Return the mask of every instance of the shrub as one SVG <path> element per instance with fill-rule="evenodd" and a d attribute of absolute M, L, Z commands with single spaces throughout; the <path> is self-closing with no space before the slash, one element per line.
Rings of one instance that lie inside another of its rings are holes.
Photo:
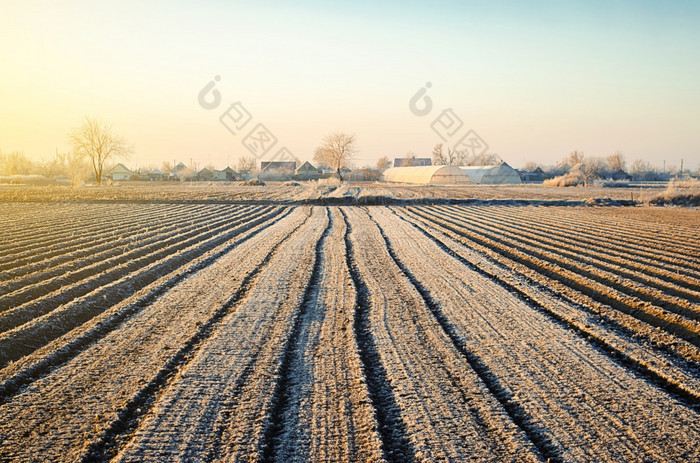
<path fill-rule="evenodd" d="M 543 183 L 544 186 L 559 187 L 579 186 L 584 184 L 584 178 L 583 174 L 579 171 L 572 171 L 560 176 L 545 180 Z"/>
<path fill-rule="evenodd" d="M 691 179 L 683 180 L 677 179 L 669 182 L 666 190 L 651 197 L 648 201 L 649 204 L 660 205 L 673 205 L 696 206 L 700 206 L 700 180 L 696 179 Z"/>

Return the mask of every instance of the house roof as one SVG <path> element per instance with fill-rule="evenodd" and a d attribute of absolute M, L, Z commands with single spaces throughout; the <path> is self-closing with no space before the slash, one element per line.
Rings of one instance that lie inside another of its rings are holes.
<path fill-rule="evenodd" d="M 307 171 L 317 172 L 320 171 L 309 162 L 307 161 L 300 166 L 296 169 L 296 172 Z"/>
<path fill-rule="evenodd" d="M 123 173 L 131 173 L 133 172 L 124 165 L 125 164 L 119 163 L 113 167 L 112 172 Z"/>
<path fill-rule="evenodd" d="M 289 170 L 296 170 L 296 161 L 261 161 L 261 172 L 264 172 L 270 170 L 282 169 Z"/>

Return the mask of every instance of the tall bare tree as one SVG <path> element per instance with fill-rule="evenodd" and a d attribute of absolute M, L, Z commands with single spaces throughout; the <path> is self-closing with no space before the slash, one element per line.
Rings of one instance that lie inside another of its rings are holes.
<path fill-rule="evenodd" d="M 538 164 L 533 161 L 529 161 L 524 165 L 523 170 L 526 172 L 534 172 L 539 166 Z"/>
<path fill-rule="evenodd" d="M 90 172 L 90 167 L 86 161 L 85 157 L 74 150 L 65 154 L 65 171 L 67 178 L 71 180 L 72 186 L 77 186 L 89 176 Z"/>
<path fill-rule="evenodd" d="M 472 166 L 490 166 L 497 165 L 502 162 L 501 157 L 494 153 L 484 153 L 473 158 L 469 160 L 467 165 Z"/>
<path fill-rule="evenodd" d="M 251 174 L 257 172 L 257 161 L 255 157 L 251 155 L 252 156 L 244 156 L 238 159 L 236 170 L 242 174 Z"/>
<path fill-rule="evenodd" d="M 584 156 L 583 152 L 576 150 L 575 150 L 570 153 L 569 154 L 567 158 L 567 163 L 572 167 L 579 163 L 583 163 Z"/>
<path fill-rule="evenodd" d="M 446 151 L 443 151 L 443 144 L 439 143 L 433 148 L 432 155 L 433 164 L 436 165 L 456 165 L 454 166 L 464 165 L 466 159 L 465 153 L 461 151 L 455 150 L 448 146 Z"/>
<path fill-rule="evenodd" d="M 386 170 L 391 167 L 391 161 L 388 157 L 384 156 L 377 161 L 376 167 L 380 172 L 384 172 Z"/>
<path fill-rule="evenodd" d="M 653 176 L 655 169 L 647 162 L 640 159 L 636 159 L 631 165 L 630 169 L 631 173 L 635 179 L 639 180 L 643 179 L 647 179 Z"/>
<path fill-rule="evenodd" d="M 418 166 L 418 163 L 416 155 L 412 151 L 408 151 L 405 156 L 403 162 L 401 166 L 404 167 Z"/>
<path fill-rule="evenodd" d="M 175 166 L 174 162 L 167 161 L 163 161 L 165 162 L 162 162 L 160 170 L 165 173 L 170 173 L 174 172 L 174 168 Z"/>
<path fill-rule="evenodd" d="M 604 162 L 599 158 L 594 157 L 586 160 L 582 165 L 582 171 L 584 182 L 584 186 L 589 186 L 593 180 L 599 178 L 604 168 Z"/>
<path fill-rule="evenodd" d="M 86 160 L 84 155 L 77 153 L 74 150 L 70 152 L 56 152 L 54 159 L 46 168 L 48 172 L 46 177 L 55 176 L 62 176 L 70 180 L 72 185 L 76 186 L 88 177 L 91 169 Z"/>
<path fill-rule="evenodd" d="M 114 158 L 127 157 L 133 152 L 133 147 L 127 143 L 126 138 L 120 135 L 116 135 L 112 133 L 111 127 L 95 118 L 86 117 L 85 122 L 79 127 L 72 130 L 69 135 L 69 141 L 74 147 L 75 151 L 78 155 L 86 157 L 90 160 L 98 186 L 102 184 L 102 176 L 105 162 Z"/>
<path fill-rule="evenodd" d="M 317 147 L 314 153 L 314 160 L 321 164 L 329 166 L 336 171 L 340 180 L 342 181 L 342 176 L 341 169 L 348 166 L 349 162 L 354 156 L 357 153 L 355 135 L 340 132 L 336 132 L 325 137 L 321 146 Z"/>
<path fill-rule="evenodd" d="M 32 174 L 38 171 L 38 167 L 26 156 L 22 152 L 2 153 L 0 150 L 0 174 L 7 175 L 21 175 Z"/>
<path fill-rule="evenodd" d="M 607 157 L 606 160 L 611 171 L 614 172 L 618 170 L 624 170 L 626 165 L 625 159 L 623 154 L 621 151 L 617 151 Z"/>

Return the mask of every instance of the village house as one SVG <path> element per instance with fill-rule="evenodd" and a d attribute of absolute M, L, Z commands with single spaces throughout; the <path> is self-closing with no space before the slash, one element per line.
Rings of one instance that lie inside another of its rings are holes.
<path fill-rule="evenodd" d="M 200 181 L 209 181 L 213 180 L 214 176 L 213 172 L 210 170 L 206 168 L 202 168 L 201 170 L 197 172 L 195 180 Z"/>
<path fill-rule="evenodd" d="M 307 161 L 302 164 L 302 165 L 295 169 L 294 173 L 297 179 L 302 180 L 308 180 L 317 179 L 321 177 L 321 172 L 309 162 Z"/>
<path fill-rule="evenodd" d="M 293 173 L 296 169 L 296 161 L 261 161 L 260 169 L 261 173 L 273 173 L 273 171 L 287 171 Z"/>
<path fill-rule="evenodd" d="M 611 173 L 611 179 L 615 181 L 627 181 L 632 179 L 632 176 L 627 173 L 622 169 L 619 169 Z"/>
<path fill-rule="evenodd" d="M 228 166 L 221 170 L 216 170 L 212 171 L 213 180 L 224 181 L 229 181 L 238 180 L 239 178 L 238 174 L 231 168 Z"/>
<path fill-rule="evenodd" d="M 130 180 L 136 173 L 127 168 L 123 163 L 117 163 L 112 170 L 110 176 L 113 181 L 117 181 Z"/>

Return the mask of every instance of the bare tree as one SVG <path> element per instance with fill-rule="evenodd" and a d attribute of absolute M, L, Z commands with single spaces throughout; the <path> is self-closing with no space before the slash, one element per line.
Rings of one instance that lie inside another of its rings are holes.
<path fill-rule="evenodd" d="M 356 142 L 354 133 L 353 135 L 340 132 L 336 132 L 325 137 L 321 146 L 317 147 L 314 153 L 314 160 L 324 165 L 328 165 L 336 171 L 340 180 L 342 181 L 341 169 L 348 166 L 349 162 L 357 152 L 355 145 Z"/>
<path fill-rule="evenodd" d="M 418 163 L 416 155 L 412 151 L 408 151 L 405 156 L 404 158 L 405 160 L 402 164 L 403 168 L 404 167 L 418 166 Z"/>
<path fill-rule="evenodd" d="M 631 172 L 634 177 L 640 179 L 644 177 L 651 169 L 648 163 L 640 159 L 636 159 L 631 165 Z"/>
<path fill-rule="evenodd" d="M 439 143 L 434 146 L 432 153 L 432 161 L 433 165 L 447 165 L 447 161 L 445 158 L 443 151 L 443 144 Z"/>
<path fill-rule="evenodd" d="M 380 172 L 384 172 L 386 170 L 391 167 L 391 161 L 388 157 L 384 156 L 377 161 L 376 167 Z"/>
<path fill-rule="evenodd" d="M 583 152 L 576 150 L 575 150 L 570 153 L 569 154 L 567 158 L 567 163 L 572 167 L 582 162 L 583 162 L 584 156 Z"/>
<path fill-rule="evenodd" d="M 461 151 L 455 150 L 448 146 L 446 152 L 443 151 L 443 144 L 441 143 L 436 145 L 433 149 L 432 154 L 433 164 L 436 165 L 456 165 L 454 166 L 464 165 L 465 161 L 465 153 Z"/>
<path fill-rule="evenodd" d="M 534 172 L 539 166 L 538 164 L 532 161 L 529 161 L 524 165 L 523 170 L 526 172 Z"/>
<path fill-rule="evenodd" d="M 501 158 L 497 154 L 491 153 L 485 153 L 470 160 L 467 165 L 472 166 L 490 166 L 497 165 L 501 162 Z"/>
<path fill-rule="evenodd" d="M 166 161 L 162 162 L 160 170 L 165 173 L 170 173 L 174 172 L 174 163 L 169 161 Z"/>
<path fill-rule="evenodd" d="M 618 170 L 625 170 L 626 164 L 623 153 L 621 151 L 617 151 L 607 157 L 606 160 L 611 171 L 614 172 Z"/>
<path fill-rule="evenodd" d="M 582 171 L 584 182 L 584 186 L 589 186 L 592 180 L 599 178 L 604 168 L 604 162 L 599 158 L 591 158 L 586 160 L 582 165 Z"/>
<path fill-rule="evenodd" d="M 26 156 L 20 152 L 4 153 L 0 152 L 0 173 L 8 176 L 15 175 L 23 175 L 32 174 L 39 171 L 37 166 Z"/>
<path fill-rule="evenodd" d="M 77 154 L 87 157 L 91 162 L 98 186 L 102 184 L 102 176 L 105 162 L 112 159 L 122 157 L 127 157 L 133 151 L 133 147 L 127 143 L 126 138 L 120 135 L 116 135 L 111 132 L 111 127 L 100 121 L 95 118 L 86 117 L 85 122 L 79 128 L 73 129 L 69 135 L 69 141 L 74 147 Z"/>
<path fill-rule="evenodd" d="M 257 159 L 253 156 L 244 156 L 238 159 L 236 171 L 242 174 L 251 174 L 256 172 L 257 168 Z"/>
<path fill-rule="evenodd" d="M 57 150 L 54 158 L 55 159 L 45 166 L 47 172 L 46 177 L 57 176 L 62 176 L 67 179 L 71 180 L 71 185 L 76 186 L 88 176 L 90 171 L 90 167 L 85 160 L 85 156 L 78 153 L 76 151 L 59 153 Z"/>
<path fill-rule="evenodd" d="M 70 180 L 72 185 L 76 186 L 86 179 L 89 175 L 90 167 L 86 161 L 84 156 L 74 150 L 74 151 L 65 154 L 65 173 Z"/>

